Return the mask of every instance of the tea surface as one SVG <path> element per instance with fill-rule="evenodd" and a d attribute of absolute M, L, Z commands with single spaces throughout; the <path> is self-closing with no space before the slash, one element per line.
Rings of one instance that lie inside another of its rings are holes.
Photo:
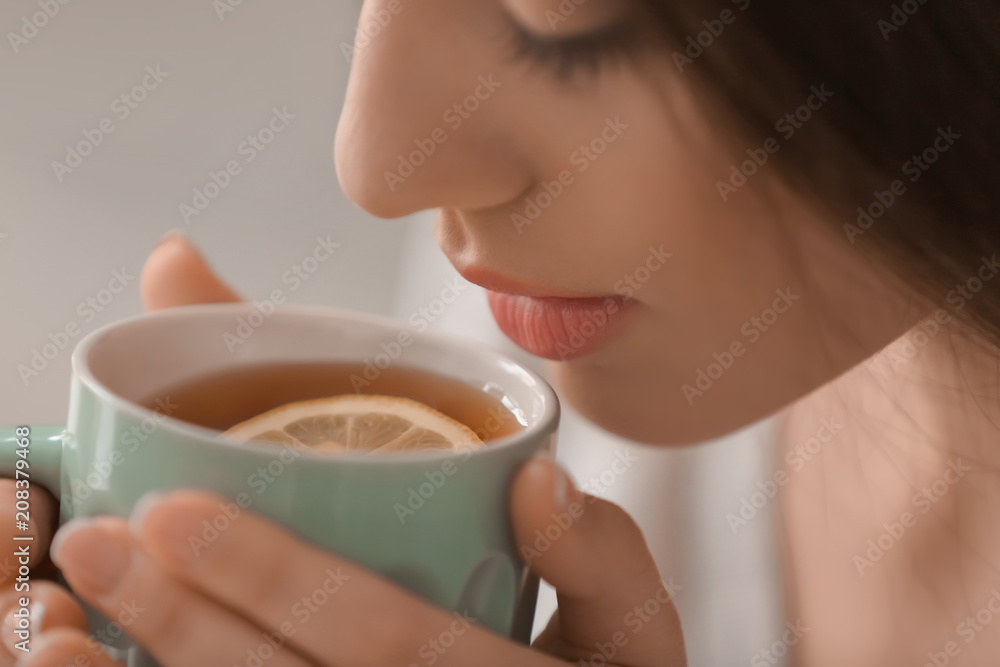
<path fill-rule="evenodd" d="M 332 363 L 279 363 L 243 366 L 204 376 L 165 388 L 139 403 L 151 409 L 155 407 L 157 398 L 170 398 L 170 403 L 178 406 L 170 416 L 201 426 L 221 431 L 285 403 L 345 394 L 377 394 L 407 398 L 419 401 L 468 426 L 485 441 L 498 440 L 524 428 L 498 398 L 454 379 L 411 368 L 390 366 L 370 381 L 365 379 L 363 364 Z M 354 386 L 362 385 L 359 392 Z"/>

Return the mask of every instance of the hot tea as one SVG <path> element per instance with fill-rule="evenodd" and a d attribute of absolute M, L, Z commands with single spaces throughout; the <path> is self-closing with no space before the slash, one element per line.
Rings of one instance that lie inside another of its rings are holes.
<path fill-rule="evenodd" d="M 154 409 L 157 399 L 170 399 L 170 404 L 178 406 L 170 416 L 200 426 L 223 431 L 274 408 L 293 402 L 339 395 L 358 394 L 392 396 L 416 400 L 469 427 L 485 442 L 501 439 L 519 431 L 524 427 L 500 398 L 454 379 L 411 368 L 393 366 L 383 370 L 374 379 L 357 382 L 366 376 L 364 364 L 323 362 L 319 363 L 279 363 L 250 365 L 228 369 L 167 387 L 140 403 Z M 363 384 L 359 392 L 354 389 Z"/>

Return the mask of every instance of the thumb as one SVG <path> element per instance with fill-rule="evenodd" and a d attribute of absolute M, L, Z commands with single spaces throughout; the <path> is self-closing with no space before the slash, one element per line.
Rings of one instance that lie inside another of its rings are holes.
<path fill-rule="evenodd" d="M 150 310 L 205 303 L 237 302 L 242 300 L 236 293 L 218 278 L 195 247 L 182 232 L 174 232 L 165 237 L 153 250 L 143 269 L 140 281 L 140 290 L 145 307 Z"/>
<path fill-rule="evenodd" d="M 513 531 L 522 556 L 532 570 L 556 589 L 560 608 L 534 646 L 571 661 L 601 658 L 600 663 L 646 666 L 683 667 L 686 663 L 681 624 L 671 599 L 682 587 L 661 579 L 654 560 L 637 525 L 626 512 L 614 504 L 580 492 L 557 463 L 545 456 L 533 459 L 519 470 L 512 488 Z"/>

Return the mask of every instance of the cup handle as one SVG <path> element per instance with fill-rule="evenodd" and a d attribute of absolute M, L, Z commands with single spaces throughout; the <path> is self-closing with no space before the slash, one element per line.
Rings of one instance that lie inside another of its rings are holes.
<path fill-rule="evenodd" d="M 62 452 L 66 430 L 66 426 L 20 426 L 18 427 L 0 427 L 0 477 L 27 479 L 33 484 L 40 484 L 46 488 L 58 499 L 60 495 L 60 475 Z"/>

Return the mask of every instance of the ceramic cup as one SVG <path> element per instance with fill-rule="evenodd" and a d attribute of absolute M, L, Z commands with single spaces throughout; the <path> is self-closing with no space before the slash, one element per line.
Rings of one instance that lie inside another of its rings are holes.
<path fill-rule="evenodd" d="M 530 637 L 538 580 L 528 574 L 511 539 L 508 511 L 508 486 L 516 469 L 538 452 L 554 450 L 559 414 L 558 400 L 549 385 L 534 372 L 490 349 L 434 332 L 411 330 L 399 322 L 326 308 L 289 306 L 265 313 L 252 304 L 219 304 L 184 307 L 135 317 L 97 330 L 82 340 L 73 353 L 69 415 L 66 426 L 31 426 L 0 429 L 0 475 L 30 475 L 30 483 L 46 486 L 60 501 L 60 522 L 93 515 L 127 516 L 146 492 L 188 488 L 206 489 L 231 499 L 232 504 L 280 522 L 305 539 L 378 572 L 441 607 L 467 613 L 492 631 L 526 642 Z M 294 454 L 270 444 L 235 444 L 220 437 L 218 432 L 169 417 L 169 403 L 148 410 L 140 402 L 178 383 L 252 363 L 364 362 L 397 364 L 453 378 L 498 397 L 523 426 L 520 432 L 470 452 L 421 452 L 391 456 L 332 455 L 298 450 Z M 111 643 L 129 654 L 129 665 L 155 665 L 153 659 L 129 643 L 125 626 L 123 639 Z M 393 360 L 385 351 L 391 341 L 404 342 Z M 260 469 L 270 470 L 267 485 L 260 484 Z M 114 620 L 95 618 L 92 623 L 113 626 Z M 419 507 L 403 514 L 398 506 Z M 412 502 L 414 489 L 423 503 Z M 220 529 L 227 516 L 220 510 Z"/>

